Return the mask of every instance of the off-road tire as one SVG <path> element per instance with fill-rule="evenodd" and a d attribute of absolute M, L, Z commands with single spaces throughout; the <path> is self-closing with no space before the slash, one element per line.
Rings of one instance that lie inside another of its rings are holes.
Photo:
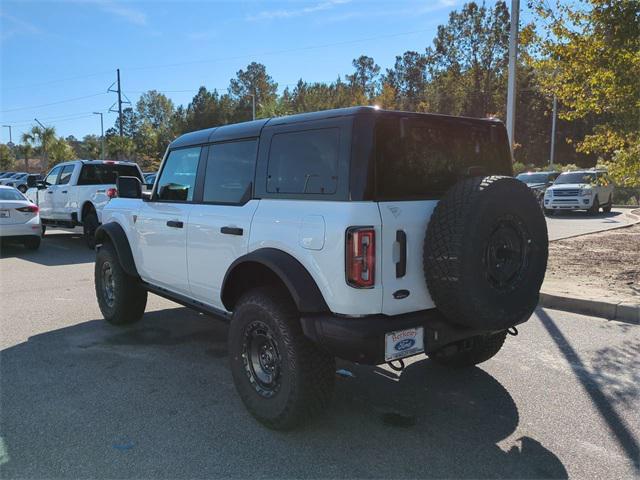
<path fill-rule="evenodd" d="M 501 349 L 505 341 L 507 333 L 506 331 L 491 335 L 473 337 L 451 345 L 429 356 L 432 361 L 443 366 L 457 368 L 461 368 L 470 367 L 484 362 L 495 356 Z"/>
<path fill-rule="evenodd" d="M 92 210 L 84 217 L 83 222 L 83 231 L 84 239 L 87 245 L 91 249 L 95 249 L 95 233 L 99 225 L 98 219 L 96 213 Z"/>
<path fill-rule="evenodd" d="M 602 207 L 602 211 L 605 213 L 610 213 L 612 209 L 612 195 L 610 195 L 609 198 L 609 200 L 606 206 Z"/>
<path fill-rule="evenodd" d="M 26 248 L 30 250 L 38 250 L 40 246 L 41 242 L 41 238 L 38 236 L 31 236 L 27 238 L 26 238 L 23 243 Z"/>
<path fill-rule="evenodd" d="M 139 279 L 127 274 L 122 267 L 113 246 L 108 242 L 103 244 L 97 252 L 94 272 L 95 290 L 99 306 L 105 320 L 114 325 L 123 325 L 135 323 L 141 319 L 144 313 L 147 301 L 147 291 L 143 288 Z M 108 267 L 113 280 L 111 287 L 114 297 L 109 298 L 105 288 L 106 281 L 104 271 Z"/>
<path fill-rule="evenodd" d="M 427 286 L 436 306 L 450 322 L 470 327 L 491 330 L 505 329 L 528 319 L 538 303 L 539 292 L 545 275 L 548 252 L 548 238 L 546 222 L 535 196 L 525 184 L 511 177 L 490 176 L 463 179 L 450 189 L 436 207 L 430 219 L 424 244 L 423 261 Z"/>
<path fill-rule="evenodd" d="M 314 344 L 303 334 L 295 305 L 286 293 L 276 288 L 262 287 L 246 292 L 239 300 L 233 313 L 228 340 L 228 348 L 233 379 L 241 399 L 250 413 L 267 427 L 278 430 L 288 430 L 300 425 L 326 408 L 332 397 L 335 378 L 335 359 Z M 279 364 L 278 373 L 273 383 L 276 386 L 264 388 L 257 380 L 247 351 L 250 334 L 257 326 L 270 334 Z"/>
<path fill-rule="evenodd" d="M 600 204 L 597 195 L 594 199 L 592 206 L 588 209 L 588 214 L 591 215 L 596 215 L 598 214 L 600 209 Z"/>

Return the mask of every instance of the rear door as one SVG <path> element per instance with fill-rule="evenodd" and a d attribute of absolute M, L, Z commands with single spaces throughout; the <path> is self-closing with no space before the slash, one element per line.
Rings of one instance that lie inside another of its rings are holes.
<path fill-rule="evenodd" d="M 254 138 L 213 144 L 208 149 L 207 158 L 204 168 L 204 179 L 201 197 L 190 213 L 188 225 L 187 251 L 189 282 L 192 296 L 201 302 L 223 309 L 220 293 L 223 279 L 231 263 L 239 257 L 247 253 L 251 222 L 258 205 L 259 200 L 252 200 L 252 187 L 255 170 L 258 141 Z"/>
<path fill-rule="evenodd" d="M 193 206 L 197 172 L 201 154 L 202 146 L 175 149 L 169 153 L 164 163 L 150 201 L 143 202 L 135 222 L 139 248 L 139 270 L 143 279 L 153 284 L 183 295 L 189 295 L 189 288 L 186 249 L 188 219 Z"/>

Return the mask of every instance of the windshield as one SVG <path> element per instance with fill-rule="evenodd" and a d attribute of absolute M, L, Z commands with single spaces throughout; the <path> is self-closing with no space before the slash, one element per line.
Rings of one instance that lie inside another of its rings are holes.
<path fill-rule="evenodd" d="M 377 199 L 382 200 L 401 200 L 439 198 L 462 177 L 485 175 L 512 175 L 511 159 L 504 127 L 495 124 L 464 121 L 395 116 L 379 119 L 375 131 Z"/>
<path fill-rule="evenodd" d="M 553 184 L 595 184 L 596 180 L 596 173 L 578 172 L 567 172 L 569 173 L 564 173 L 559 176 Z"/>
<path fill-rule="evenodd" d="M 548 181 L 548 175 L 544 173 L 536 173 L 532 174 L 526 173 L 522 173 L 524 174 L 519 174 L 516 178 L 521 181 L 528 184 L 532 184 L 545 183 Z"/>
<path fill-rule="evenodd" d="M 23 201 L 27 199 L 17 190 L 6 188 L 0 188 L 0 201 L 10 201 L 21 200 Z"/>

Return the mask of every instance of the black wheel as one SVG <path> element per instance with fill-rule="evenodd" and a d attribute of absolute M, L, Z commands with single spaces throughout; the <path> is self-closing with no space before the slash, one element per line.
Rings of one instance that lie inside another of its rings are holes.
<path fill-rule="evenodd" d="M 446 346 L 441 350 L 430 355 L 429 358 L 436 363 L 444 366 L 458 368 L 470 367 L 486 361 L 496 355 L 502 347 L 505 341 L 506 335 L 506 331 L 491 335 L 474 337 Z"/>
<path fill-rule="evenodd" d="M 554 210 L 552 209 L 545 209 L 547 208 L 543 209 L 545 216 L 553 216 L 554 214 Z"/>
<path fill-rule="evenodd" d="M 608 213 L 610 213 L 612 209 L 612 195 L 610 195 L 609 198 L 607 205 L 602 208 L 603 212 Z"/>
<path fill-rule="evenodd" d="M 249 412 L 260 422 L 272 429 L 287 430 L 297 426 L 324 410 L 332 397 L 335 373 L 335 360 L 305 337 L 300 326 L 299 315 L 290 298 L 282 292 L 273 288 L 258 288 L 243 295 L 236 306 L 231 323 L 228 341 L 231 369 L 236 389 Z"/>
<path fill-rule="evenodd" d="M 599 211 L 600 207 L 599 200 L 597 196 L 596 196 L 591 207 L 588 210 L 588 214 L 593 215 L 597 215 Z"/>
<path fill-rule="evenodd" d="M 83 220 L 83 228 L 84 238 L 87 245 L 90 249 L 95 249 L 95 233 L 99 225 L 96 213 L 92 211 L 87 214 Z"/>
<path fill-rule="evenodd" d="M 131 324 L 141 319 L 145 310 L 147 299 L 147 292 L 142 286 L 139 279 L 126 274 L 121 265 L 113 246 L 109 243 L 104 243 L 97 253 L 94 271 L 95 290 L 100 309 L 105 319 L 110 323 L 118 325 Z"/>
<path fill-rule="evenodd" d="M 41 227 L 41 237 L 43 238 L 45 237 L 46 229 L 47 229 L 46 225 L 42 224 Z"/>
<path fill-rule="evenodd" d="M 437 307 L 450 322 L 482 329 L 502 329 L 527 320 L 537 306 L 539 293 L 545 275 L 548 253 L 548 240 L 546 222 L 535 197 L 525 184 L 511 177 L 490 176 L 464 179 L 453 186 L 435 208 L 428 225 L 424 248 L 424 270 L 428 289 Z"/>
<path fill-rule="evenodd" d="M 41 238 L 37 236 L 30 236 L 24 240 L 24 245 L 27 249 L 31 250 L 35 250 L 39 249 L 41 241 Z"/>

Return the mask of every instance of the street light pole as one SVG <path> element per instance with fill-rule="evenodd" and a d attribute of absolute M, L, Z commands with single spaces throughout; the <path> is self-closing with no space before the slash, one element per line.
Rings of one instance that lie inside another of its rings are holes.
<path fill-rule="evenodd" d="M 516 99 L 516 76 L 518 41 L 518 32 L 520 4 L 519 0 L 512 0 L 511 7 L 511 21 L 509 41 L 508 83 L 507 104 L 507 119 L 506 126 L 509 140 L 512 150 L 514 142 L 515 117 Z"/>
<path fill-rule="evenodd" d="M 104 162 L 105 158 L 105 148 L 104 139 L 103 118 L 103 113 L 101 112 L 93 112 L 93 114 L 98 115 L 100 115 L 101 129 L 101 158 Z"/>
<path fill-rule="evenodd" d="M 554 165 L 555 155 L 555 147 L 556 133 L 557 111 L 557 98 L 554 93 L 553 100 L 552 126 L 551 141 L 550 159 L 549 163 L 551 169 Z"/>
<path fill-rule="evenodd" d="M 13 143 L 12 140 L 12 126 L 10 125 L 2 125 L 2 127 L 10 129 L 9 130 L 9 147 L 11 147 Z"/>

